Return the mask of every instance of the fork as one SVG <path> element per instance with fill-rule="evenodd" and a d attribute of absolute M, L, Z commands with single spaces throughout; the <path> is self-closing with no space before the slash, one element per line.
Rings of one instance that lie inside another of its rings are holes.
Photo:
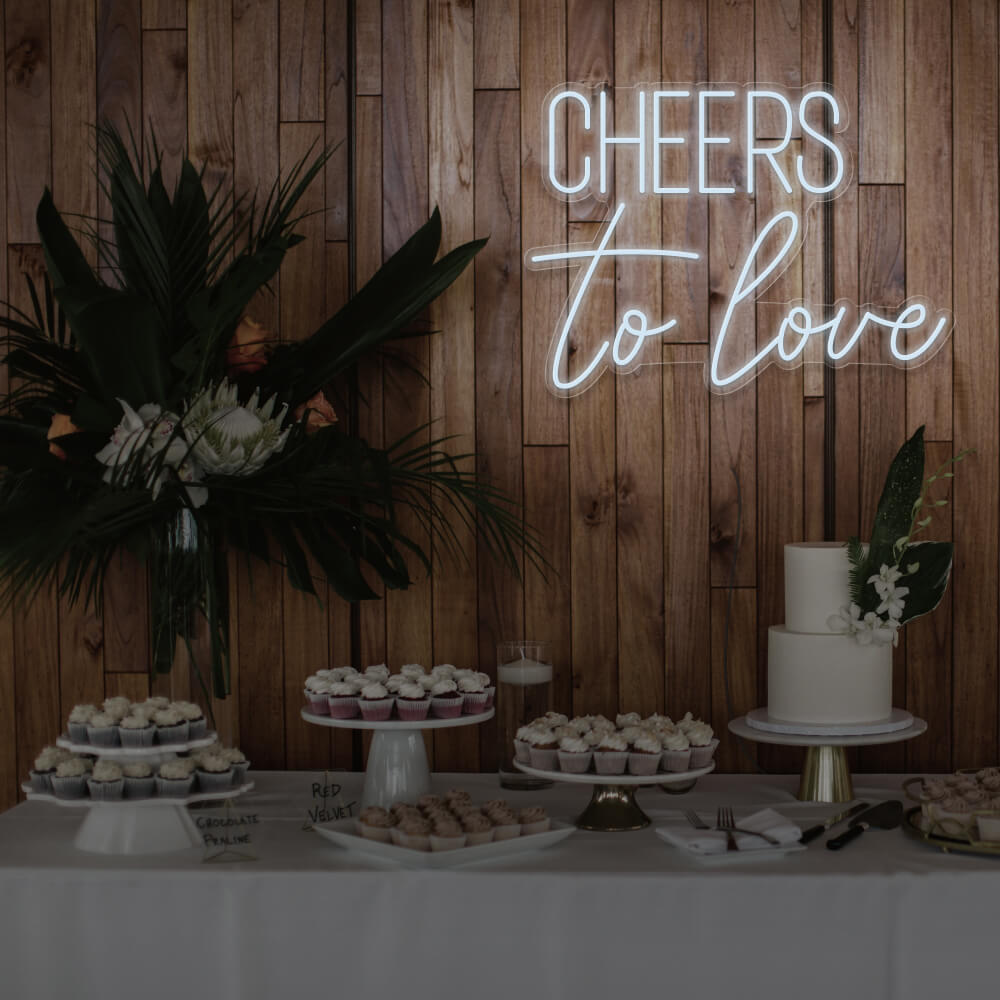
<path fill-rule="evenodd" d="M 684 810 L 684 815 L 691 826 L 697 829 L 706 830 L 713 829 L 710 825 L 706 823 L 692 810 Z"/>
<path fill-rule="evenodd" d="M 770 835 L 736 826 L 732 807 L 718 807 L 716 829 L 726 831 L 728 839 L 727 844 L 733 844 L 734 846 L 727 846 L 727 850 L 735 849 L 735 844 L 734 833 L 743 833 L 761 838 L 775 846 L 780 846 L 780 840 Z"/>

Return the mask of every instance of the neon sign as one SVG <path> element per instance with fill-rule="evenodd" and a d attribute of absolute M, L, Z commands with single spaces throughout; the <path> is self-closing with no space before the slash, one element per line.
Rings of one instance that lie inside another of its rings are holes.
<path fill-rule="evenodd" d="M 556 88 L 547 98 L 543 118 L 544 181 L 556 197 L 568 201 L 591 197 L 608 202 L 610 169 L 616 148 L 628 148 L 633 168 L 624 179 L 618 162 L 617 198 L 601 231 L 591 245 L 534 248 L 524 255 L 530 270 L 574 266 L 578 271 L 550 345 L 546 367 L 546 384 L 560 396 L 586 391 L 609 367 L 623 373 L 661 360 L 642 348 L 678 325 L 674 317 L 649 317 L 640 302 L 619 310 L 618 328 L 571 365 L 571 340 L 593 280 L 602 265 L 627 266 L 628 258 L 657 260 L 669 267 L 684 261 L 703 261 L 704 248 L 619 247 L 615 232 L 631 204 L 641 198 L 720 197 L 737 194 L 737 185 L 712 178 L 712 151 L 733 144 L 732 136 L 712 129 L 713 108 L 741 114 L 743 134 L 742 192 L 753 197 L 760 169 L 787 194 L 802 198 L 802 213 L 783 208 L 761 225 L 743 263 L 717 328 L 711 331 L 705 378 L 710 390 L 721 393 L 740 388 L 771 362 L 790 367 L 801 364 L 806 344 L 814 337 L 823 339 L 825 363 L 835 366 L 859 361 L 854 350 L 863 337 L 881 337 L 889 363 L 912 367 L 929 359 L 944 342 L 952 325 L 951 315 L 919 299 L 908 299 L 893 314 L 838 301 L 828 311 L 802 302 L 785 303 L 785 314 L 757 352 L 743 357 L 728 335 L 739 309 L 753 309 L 763 291 L 778 278 L 802 247 L 807 208 L 844 192 L 850 180 L 850 157 L 837 141 L 847 122 L 835 95 L 825 89 L 806 89 L 794 98 L 774 88 L 666 88 L 635 90 L 634 116 L 623 132 L 613 133 L 606 89 Z M 782 123 L 765 142 L 757 138 L 758 112 L 763 105 Z M 806 144 L 817 144 L 827 164 L 823 176 L 811 176 Z M 688 114 L 687 130 L 664 126 L 664 115 Z M 792 168 L 787 154 L 796 124 L 802 141 Z M 562 123 L 576 141 L 566 144 Z M 572 163 L 566 150 L 576 150 Z"/>

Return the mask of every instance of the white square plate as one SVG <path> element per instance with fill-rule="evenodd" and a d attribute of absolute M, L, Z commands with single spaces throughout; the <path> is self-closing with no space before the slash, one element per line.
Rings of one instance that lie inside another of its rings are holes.
<path fill-rule="evenodd" d="M 725 851 L 714 853 L 699 853 L 689 849 L 673 839 L 671 835 L 674 829 L 690 829 L 683 820 L 679 820 L 674 824 L 663 825 L 655 828 L 656 835 L 684 856 L 706 866 L 719 866 L 781 859 L 787 855 L 801 852 L 807 850 L 807 844 L 795 843 L 778 846 L 771 846 L 749 850 Z"/>
<path fill-rule="evenodd" d="M 447 851 L 422 851 L 364 838 L 357 831 L 357 819 L 350 818 L 313 826 L 314 830 L 324 838 L 348 850 L 409 867 L 422 868 L 450 868 L 500 858 L 550 846 L 570 836 L 575 830 L 576 826 L 552 820 L 550 830 L 541 833 L 524 835 L 511 839 Z"/>

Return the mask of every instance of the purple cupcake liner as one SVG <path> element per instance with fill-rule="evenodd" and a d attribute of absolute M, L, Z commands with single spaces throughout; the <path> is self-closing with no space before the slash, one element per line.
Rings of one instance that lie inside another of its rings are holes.
<path fill-rule="evenodd" d="M 462 713 L 463 698 L 461 696 L 457 698 L 449 698 L 438 696 L 433 696 L 431 704 L 431 710 L 433 715 L 437 718 L 446 719 L 458 718 Z"/>
<path fill-rule="evenodd" d="M 316 694 L 306 690 L 305 695 L 310 712 L 317 715 L 328 716 L 330 713 L 330 703 L 328 694 Z"/>
<path fill-rule="evenodd" d="M 330 696 L 328 700 L 328 713 L 332 718 L 339 719 L 348 719 L 355 718 L 359 714 L 358 701 L 358 697 L 356 696 Z"/>
<path fill-rule="evenodd" d="M 397 697 L 396 702 L 396 708 L 399 718 L 404 721 L 422 721 L 426 719 L 430 708 L 431 698 L 417 699 L 406 699 Z"/>
<path fill-rule="evenodd" d="M 487 695 L 485 691 L 481 692 L 464 693 L 462 708 L 462 713 L 468 715 L 481 714 L 486 711 Z"/>
<path fill-rule="evenodd" d="M 357 699 L 363 720 L 371 722 L 387 721 L 391 716 L 395 698 L 390 697 L 374 700 Z"/>

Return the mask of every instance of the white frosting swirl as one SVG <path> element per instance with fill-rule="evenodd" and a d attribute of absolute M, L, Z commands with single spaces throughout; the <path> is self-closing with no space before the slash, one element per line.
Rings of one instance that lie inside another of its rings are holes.
<path fill-rule="evenodd" d="M 481 693 L 485 690 L 483 684 L 474 673 L 470 672 L 468 675 L 460 678 L 457 684 L 458 690 L 464 693 Z"/>
<path fill-rule="evenodd" d="M 660 738 L 664 749 L 674 751 L 682 751 L 690 748 L 689 738 L 679 729 L 675 729 L 669 732 L 664 732 Z"/>
<path fill-rule="evenodd" d="M 110 728 L 116 726 L 118 720 L 110 714 L 105 712 L 100 712 L 92 716 L 88 725 L 94 728 Z"/>
<path fill-rule="evenodd" d="M 652 754 L 659 754 L 662 748 L 660 742 L 655 736 L 647 734 L 641 734 L 632 743 L 634 751 Z"/>
<path fill-rule="evenodd" d="M 361 697 L 367 701 L 380 700 L 389 697 L 389 691 L 382 683 L 375 681 L 375 682 L 366 684 L 361 690 Z"/>
<path fill-rule="evenodd" d="M 145 729 L 149 728 L 151 724 L 149 718 L 144 714 L 131 714 L 124 717 L 119 724 L 120 728 L 125 729 Z"/>
<path fill-rule="evenodd" d="M 385 681 L 385 685 L 388 691 L 392 693 L 398 693 L 402 686 L 408 682 L 408 680 L 403 674 L 396 674 L 391 676 Z"/>
<path fill-rule="evenodd" d="M 437 679 L 430 690 L 433 697 L 457 692 L 458 686 L 454 680 L 448 677 L 445 677 Z"/>
<path fill-rule="evenodd" d="M 103 705 L 103 712 L 117 721 L 124 717 L 129 712 L 131 705 L 129 699 L 122 697 L 112 697 L 104 700 Z"/>
<path fill-rule="evenodd" d="M 198 765 L 201 770 L 212 773 L 223 773 L 230 770 L 231 766 L 230 762 L 220 755 L 214 754 L 204 754 L 199 758 Z"/>
<path fill-rule="evenodd" d="M 348 681 L 338 681 L 330 684 L 330 694 L 335 697 L 347 697 L 357 695 L 357 689 L 356 685 Z"/>
<path fill-rule="evenodd" d="M 456 672 L 457 668 L 453 664 L 444 663 L 433 666 L 430 674 L 436 678 L 452 678 Z"/>
<path fill-rule="evenodd" d="M 159 768 L 159 776 L 166 780 L 180 780 L 190 777 L 191 771 L 183 757 L 163 762 Z"/>
<path fill-rule="evenodd" d="M 627 751 L 628 747 L 628 742 L 621 734 L 614 732 L 605 733 L 598 746 L 599 751 L 607 751 L 616 752 Z"/>
<path fill-rule="evenodd" d="M 101 759 L 94 767 L 91 776 L 93 780 L 100 782 L 109 782 L 119 780 L 122 776 L 123 772 L 121 766 L 113 761 Z"/>
<path fill-rule="evenodd" d="M 410 681 L 406 681 L 400 686 L 398 694 L 403 700 L 423 700 L 427 693 L 421 684 Z"/>
<path fill-rule="evenodd" d="M 568 753 L 586 753 L 591 749 L 587 741 L 578 736 L 563 736 L 559 742 L 559 749 Z"/>
<path fill-rule="evenodd" d="M 425 673 L 424 667 L 418 663 L 409 663 L 403 665 L 400 669 L 400 674 L 407 678 L 416 678 L 424 675 Z"/>
<path fill-rule="evenodd" d="M 69 722 L 85 724 L 89 722 L 90 718 L 94 715 L 98 713 L 98 709 L 93 704 L 81 704 L 75 706 L 72 710 L 69 716 Z"/>
<path fill-rule="evenodd" d="M 391 672 L 389 667 L 384 663 L 367 666 L 363 674 L 366 678 L 380 682 L 387 680 Z"/>
<path fill-rule="evenodd" d="M 624 728 L 630 726 L 635 726 L 639 724 L 641 720 L 641 716 L 636 712 L 631 712 L 627 713 L 619 713 L 616 717 L 615 723 L 618 728 Z"/>
<path fill-rule="evenodd" d="M 134 778 L 146 778 L 152 776 L 152 768 L 147 762 L 141 761 L 128 763 L 123 765 L 122 770 L 125 777 Z"/>
<path fill-rule="evenodd" d="M 89 768 L 83 758 L 74 756 L 59 763 L 56 769 L 56 775 L 59 777 L 81 777 L 88 773 Z"/>
<path fill-rule="evenodd" d="M 180 712 L 174 706 L 155 712 L 153 717 L 154 721 L 158 727 L 169 727 L 177 725 L 185 721 Z"/>
<path fill-rule="evenodd" d="M 705 746 L 709 745 L 714 736 L 714 732 L 711 726 L 701 721 L 691 723 L 687 728 L 686 734 L 692 746 Z"/>

